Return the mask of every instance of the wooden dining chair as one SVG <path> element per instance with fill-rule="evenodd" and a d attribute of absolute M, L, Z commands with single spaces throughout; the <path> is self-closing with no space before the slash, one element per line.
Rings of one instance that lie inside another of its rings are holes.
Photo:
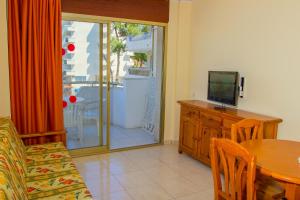
<path fill-rule="evenodd" d="M 263 139 L 263 124 L 261 121 L 254 119 L 244 119 L 234 124 L 232 124 L 231 131 L 231 139 L 234 141 L 239 143 L 244 141 L 249 140 Z"/>
<path fill-rule="evenodd" d="M 256 199 L 255 181 L 256 167 L 256 163 L 255 156 L 251 154 L 243 147 L 235 142 L 228 139 L 222 139 L 212 138 L 210 143 L 211 161 L 212 170 L 214 182 L 214 188 L 215 200 L 246 200 L 252 200 Z M 221 172 L 225 173 L 224 174 L 224 184 L 222 184 L 221 177 Z"/>
<path fill-rule="evenodd" d="M 243 142 L 247 140 L 252 140 L 263 139 L 263 124 L 261 121 L 254 119 L 245 119 L 233 124 L 232 123 L 231 134 L 231 139 L 235 142 L 239 143 Z M 257 199 L 261 200 L 276 199 L 281 199 L 283 198 L 285 193 L 283 188 L 280 183 L 272 179 L 272 178 L 261 175 L 259 175 L 256 181 L 255 186 L 257 195 Z"/>

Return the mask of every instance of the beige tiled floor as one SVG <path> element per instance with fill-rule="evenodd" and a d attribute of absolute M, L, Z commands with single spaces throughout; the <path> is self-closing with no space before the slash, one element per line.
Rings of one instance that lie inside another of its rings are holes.
<path fill-rule="evenodd" d="M 102 200 L 206 200 L 213 199 L 213 183 L 210 168 L 184 154 L 178 154 L 176 145 L 165 145 L 154 147 L 141 149 L 87 157 L 75 158 L 74 161 L 78 169 L 85 180 L 87 185 L 95 199 Z"/>
<path fill-rule="evenodd" d="M 111 149 L 116 149 L 130 147 L 143 145 L 148 144 L 153 144 L 158 143 L 153 135 L 147 132 L 141 128 L 136 128 L 128 129 L 112 125 L 110 127 L 110 139 Z M 97 127 L 95 123 L 90 124 L 85 124 L 83 130 L 83 139 L 80 141 L 78 137 L 78 128 L 67 128 L 67 133 L 68 131 L 67 138 L 67 143 L 68 149 L 75 149 L 87 147 L 93 147 L 99 145 L 99 139 Z M 103 141 L 106 141 L 106 134 L 103 134 Z M 103 133 L 106 133 L 106 128 L 105 124 L 104 126 Z"/>

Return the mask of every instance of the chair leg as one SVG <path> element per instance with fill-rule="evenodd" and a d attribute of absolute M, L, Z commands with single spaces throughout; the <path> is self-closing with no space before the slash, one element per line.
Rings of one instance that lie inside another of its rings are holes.
<path fill-rule="evenodd" d="M 79 119 L 77 123 L 78 125 L 78 138 L 80 142 L 82 142 L 83 136 L 82 138 L 83 132 L 83 120 L 85 120 L 81 117 L 79 117 Z"/>
<path fill-rule="evenodd" d="M 79 134 L 79 138 L 80 142 L 82 142 L 84 138 L 83 137 L 84 133 L 83 122 L 82 120 L 82 124 L 81 129 Z"/>

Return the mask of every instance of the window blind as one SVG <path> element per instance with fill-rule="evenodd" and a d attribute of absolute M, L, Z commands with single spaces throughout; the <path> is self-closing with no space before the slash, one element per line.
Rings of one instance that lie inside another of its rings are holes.
<path fill-rule="evenodd" d="M 91 15 L 129 19 L 146 21 L 166 23 L 169 21 L 169 0 L 62 0 L 62 12 L 73 13 Z"/>

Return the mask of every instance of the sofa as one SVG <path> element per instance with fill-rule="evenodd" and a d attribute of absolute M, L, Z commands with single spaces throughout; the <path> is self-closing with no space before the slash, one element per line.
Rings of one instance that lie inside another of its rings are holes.
<path fill-rule="evenodd" d="M 30 199 L 57 200 L 55 199 L 64 200 L 79 199 L 86 200 L 93 199 L 83 180 L 72 161 L 71 157 L 63 144 L 64 143 L 51 143 L 40 145 L 25 146 L 20 138 L 16 129 L 12 121 L 8 118 L 0 118 L 0 199 L 8 199 L 25 200 Z"/>

